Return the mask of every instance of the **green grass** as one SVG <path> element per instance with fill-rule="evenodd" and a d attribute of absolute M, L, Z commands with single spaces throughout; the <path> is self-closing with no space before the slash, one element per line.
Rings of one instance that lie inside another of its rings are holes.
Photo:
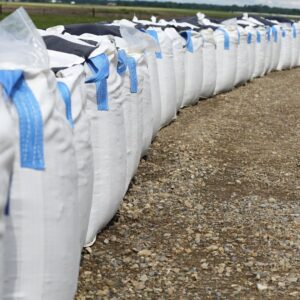
<path fill-rule="evenodd" d="M 159 18 L 167 18 L 194 15 L 198 10 L 186 9 L 160 8 L 120 6 L 82 5 L 56 4 L 40 3 L 2 3 L 3 11 L 6 13 L 0 14 L 0 19 L 1 19 L 8 15 L 7 10 L 8 9 L 12 10 L 22 6 L 26 9 L 35 24 L 39 28 L 45 28 L 61 24 L 88 23 L 103 21 L 111 21 L 124 18 L 131 19 L 135 13 L 141 19 L 149 18 L 151 15 L 155 15 Z M 214 11 L 201 11 L 210 17 L 221 18 L 229 18 L 236 15 L 232 12 Z M 95 9 L 95 17 L 92 16 L 92 10 Z"/>

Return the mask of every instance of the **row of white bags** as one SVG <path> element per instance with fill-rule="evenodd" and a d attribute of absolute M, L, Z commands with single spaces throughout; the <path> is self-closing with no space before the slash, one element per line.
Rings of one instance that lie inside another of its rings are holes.
<path fill-rule="evenodd" d="M 197 103 L 198 99 L 209 97 L 277 69 L 290 68 L 299 65 L 300 32 L 297 23 L 290 24 L 256 18 L 245 15 L 241 18 L 218 23 L 208 20 L 204 15 L 198 14 L 196 20 L 150 21 L 116 21 L 112 24 L 87 24 L 63 26 L 37 31 L 23 9 L 17 11 L 0 23 L 1 48 L 0 65 L 0 85 L 2 93 L 0 99 L 0 236 L 0 299 L 72 299 L 76 290 L 81 248 L 85 245 L 93 243 L 97 234 L 112 218 L 118 209 L 130 182 L 136 171 L 141 157 L 146 154 L 151 142 L 159 130 L 175 119 L 179 108 Z"/>

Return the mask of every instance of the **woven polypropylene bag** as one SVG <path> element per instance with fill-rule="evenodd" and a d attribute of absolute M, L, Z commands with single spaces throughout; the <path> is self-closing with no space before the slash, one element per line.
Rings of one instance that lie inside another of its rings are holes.
<path fill-rule="evenodd" d="M 65 84 L 69 91 L 70 95 L 71 114 L 69 116 L 67 111 L 67 117 L 71 118 L 70 122 L 73 124 L 73 142 L 75 150 L 77 166 L 78 180 L 79 221 L 79 225 L 81 245 L 84 245 L 86 236 L 92 202 L 93 184 L 94 169 L 93 160 L 93 154 L 91 140 L 91 128 L 90 121 L 87 115 L 86 110 L 87 100 L 86 102 L 85 84 L 84 82 L 85 78 L 84 67 L 81 65 L 75 65 L 75 66 L 61 70 L 56 73 L 57 78 L 59 83 Z M 68 109 L 67 104 L 65 109 Z"/>
<path fill-rule="evenodd" d="M 65 117 L 64 105 L 58 93 L 56 78 L 49 68 L 47 52 L 44 44 L 33 24 L 24 11 L 14 13 L 13 17 L 0 23 L 1 45 L 2 54 L 0 58 L 1 84 L 6 84 L 6 94 L 13 105 L 12 110 L 13 119 L 16 125 L 15 156 L 9 201 L 9 210 L 6 218 L 4 278 L 0 278 L 4 283 L 3 299 L 23 299 L 42 300 L 53 299 L 64 300 L 73 298 L 76 290 L 81 248 L 80 244 L 78 222 L 77 175 L 75 154 L 73 145 L 71 128 Z"/>

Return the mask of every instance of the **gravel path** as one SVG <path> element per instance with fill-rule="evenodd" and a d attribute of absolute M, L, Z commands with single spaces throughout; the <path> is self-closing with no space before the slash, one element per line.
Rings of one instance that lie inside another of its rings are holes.
<path fill-rule="evenodd" d="M 77 300 L 90 299 L 300 299 L 300 121 L 300 68 L 272 74 L 226 94 L 222 94 L 181 111 L 176 122 L 161 131 L 152 146 L 147 159 L 141 161 L 138 173 L 115 220 L 99 237 L 95 245 L 83 252 L 81 272 Z"/>

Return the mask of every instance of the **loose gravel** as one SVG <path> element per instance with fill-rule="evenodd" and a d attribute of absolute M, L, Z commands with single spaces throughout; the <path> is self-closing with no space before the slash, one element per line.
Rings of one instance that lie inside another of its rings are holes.
<path fill-rule="evenodd" d="M 141 161 L 138 173 L 134 179 L 117 216 L 99 236 L 94 246 L 83 251 L 77 300 L 92 299 L 300 299 L 300 93 L 300 68 L 289 71 L 276 72 L 232 91 L 200 102 L 195 106 L 183 109 L 175 122 L 161 131 L 152 146 L 146 159 Z"/>

